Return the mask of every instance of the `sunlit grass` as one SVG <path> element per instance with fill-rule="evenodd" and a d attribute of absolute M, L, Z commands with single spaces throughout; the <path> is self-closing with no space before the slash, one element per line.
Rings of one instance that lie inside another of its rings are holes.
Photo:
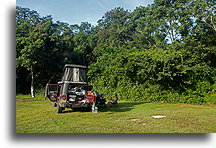
<path fill-rule="evenodd" d="M 17 133 L 209 133 L 216 132 L 215 122 L 215 106 L 199 106 L 189 105 L 167 104 L 152 103 L 134 102 L 125 102 L 123 101 L 119 102 L 118 106 L 110 107 L 104 109 L 100 109 L 98 113 L 84 112 L 77 110 L 66 109 L 64 113 L 58 115 L 55 111 L 55 108 L 51 106 L 51 104 L 48 100 L 42 101 L 39 99 L 35 98 L 35 101 L 31 99 L 25 99 L 25 101 L 20 101 L 16 102 L 16 127 Z M 153 115 L 162 115 L 167 117 L 159 119 L 155 119 L 151 117 Z M 19 97 L 16 98 L 19 100 Z"/>
<path fill-rule="evenodd" d="M 20 101 L 22 100 L 23 101 L 28 100 L 26 101 L 35 100 L 44 100 L 44 96 L 40 95 L 36 95 L 36 97 L 34 98 L 31 97 L 31 95 L 26 95 L 18 94 L 20 95 L 16 95 L 16 99 Z"/>

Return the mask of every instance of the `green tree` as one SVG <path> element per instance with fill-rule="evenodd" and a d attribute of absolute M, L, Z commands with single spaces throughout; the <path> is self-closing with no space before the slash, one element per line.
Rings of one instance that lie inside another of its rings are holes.
<path fill-rule="evenodd" d="M 17 28 L 16 37 L 16 47 L 17 55 L 16 60 L 17 64 L 17 80 L 23 82 L 18 78 L 23 78 L 21 75 L 22 71 L 28 71 L 30 75 L 31 83 L 31 94 L 34 98 L 34 87 L 39 88 L 43 87 L 46 83 L 52 81 L 50 80 L 55 80 L 59 79 L 60 73 L 65 63 L 73 63 L 77 64 L 81 63 L 79 53 L 74 50 L 74 43 L 73 39 L 74 35 L 73 31 L 73 27 L 68 25 L 67 23 L 59 22 L 54 23 L 51 16 L 41 17 L 37 13 L 36 11 L 32 11 L 28 9 L 17 7 L 17 14 L 16 19 L 17 23 L 16 30 Z M 31 14 L 28 18 L 22 16 L 26 16 L 26 14 Z M 26 77 L 30 77 L 27 74 Z"/>
<path fill-rule="evenodd" d="M 34 96 L 34 86 L 35 72 L 41 63 L 44 62 L 45 49 L 45 45 L 47 40 L 47 38 L 49 38 L 50 27 L 52 23 L 52 21 L 49 16 L 45 17 L 35 24 L 28 28 L 28 32 L 26 32 L 25 37 L 19 34 L 19 31 L 17 34 L 17 57 L 16 59 L 17 63 L 17 67 L 23 67 L 30 71 L 31 79 L 31 94 L 33 98 Z M 27 28 L 22 28 L 28 26 L 30 22 L 29 23 L 27 19 L 27 22 L 25 22 L 21 23 L 19 27 L 17 27 L 20 32 L 19 28 L 20 29 L 22 30 Z"/>
<path fill-rule="evenodd" d="M 129 16 L 130 12 L 127 10 L 122 9 L 124 8 L 118 7 L 117 7 L 105 13 L 106 14 L 102 17 L 103 18 L 98 20 L 98 26 L 96 30 L 98 36 L 99 36 L 97 45 L 98 43 L 99 47 L 101 45 L 105 45 L 118 46 L 118 47 L 125 44 L 126 42 L 130 41 L 130 37 L 128 36 L 129 30 L 126 25 L 129 20 Z"/>
<path fill-rule="evenodd" d="M 93 30 L 94 28 L 90 23 L 86 22 L 82 22 L 80 26 L 75 26 L 77 27 L 73 29 L 77 29 L 76 33 L 73 38 L 73 40 L 75 44 L 75 51 L 77 51 L 80 55 L 81 60 L 82 64 L 87 65 L 88 65 L 92 62 L 94 58 L 92 53 L 95 47 L 96 47 L 96 43 L 97 37 L 95 35 Z"/>
<path fill-rule="evenodd" d="M 215 37 L 214 37 L 216 33 L 215 27 L 216 15 L 216 11 L 214 10 L 215 6 L 215 5 L 214 1 L 206 0 L 208 1 L 200 0 L 195 0 L 189 5 L 190 11 L 190 12 L 194 20 L 194 26 L 191 30 L 191 35 L 192 37 L 197 39 L 201 42 L 207 46 L 215 46 L 215 41 L 216 43 Z"/>

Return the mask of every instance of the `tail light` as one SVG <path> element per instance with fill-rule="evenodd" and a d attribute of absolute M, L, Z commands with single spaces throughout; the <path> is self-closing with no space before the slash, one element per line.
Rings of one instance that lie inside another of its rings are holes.
<path fill-rule="evenodd" d="M 66 95 L 62 95 L 62 99 L 65 100 L 67 99 L 67 96 Z"/>

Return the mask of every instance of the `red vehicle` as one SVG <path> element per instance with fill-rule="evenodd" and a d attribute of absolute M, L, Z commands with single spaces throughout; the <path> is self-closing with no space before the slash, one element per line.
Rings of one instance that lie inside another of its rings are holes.
<path fill-rule="evenodd" d="M 45 93 L 46 91 L 45 98 L 49 99 L 52 103 L 55 108 L 56 106 L 57 113 L 61 113 L 65 108 L 77 108 L 92 109 L 92 112 L 96 113 L 98 110 L 97 106 L 100 105 L 105 105 L 106 100 L 103 98 L 102 94 L 98 94 L 96 91 L 92 90 L 93 87 L 87 84 L 86 81 L 86 67 L 81 65 L 67 64 L 66 64 L 64 68 L 64 71 L 62 79 L 58 84 L 48 84 L 47 83 Z"/>

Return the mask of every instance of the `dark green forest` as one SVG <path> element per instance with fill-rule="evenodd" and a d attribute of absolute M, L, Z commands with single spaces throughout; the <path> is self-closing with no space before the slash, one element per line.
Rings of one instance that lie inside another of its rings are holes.
<path fill-rule="evenodd" d="M 198 104 L 216 104 L 216 79 L 215 75 L 216 69 L 216 13 L 214 0 L 154 0 L 153 4 L 146 6 L 137 6 L 132 12 L 121 7 L 117 7 L 104 13 L 103 17 L 98 19 L 97 25 L 93 25 L 87 22 L 83 22 L 79 25 L 58 21 L 54 22 L 52 16 L 40 16 L 38 12 L 18 6 L 16 8 L 16 94 L 30 94 L 33 87 L 36 95 L 42 91 L 47 83 L 57 83 L 61 77 L 63 68 L 66 63 L 86 65 L 88 69 L 87 75 L 89 84 L 93 85 L 94 89 L 103 94 L 108 98 L 112 97 L 116 92 L 121 100 L 127 100 L 153 102 L 181 103 Z"/>

